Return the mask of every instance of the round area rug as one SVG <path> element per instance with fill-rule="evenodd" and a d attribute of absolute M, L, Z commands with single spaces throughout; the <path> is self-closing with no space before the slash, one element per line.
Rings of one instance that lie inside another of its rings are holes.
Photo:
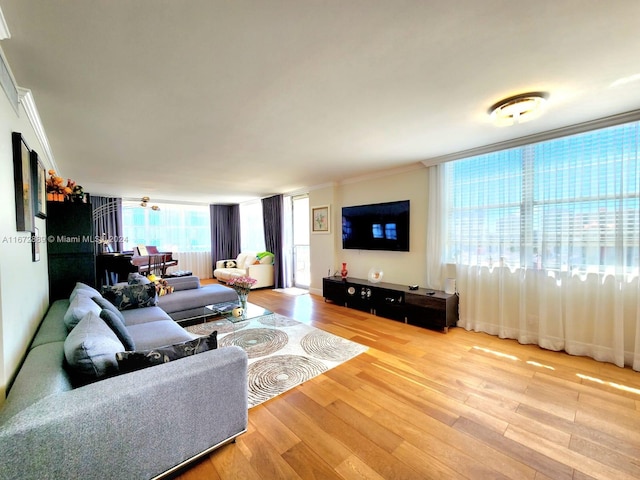
<path fill-rule="evenodd" d="M 291 318 L 285 317 L 281 315 L 274 314 L 272 315 L 267 315 L 259 318 L 258 321 L 262 324 L 267 326 L 276 327 L 286 327 L 293 326 L 302 324 L 300 322 Z"/>
<path fill-rule="evenodd" d="M 361 346 L 350 341 L 321 330 L 314 330 L 303 337 L 300 342 L 300 345 L 307 354 L 319 359 L 331 361 L 344 361 L 351 358 L 355 355 L 361 353 Z"/>
<path fill-rule="evenodd" d="M 317 360 L 296 355 L 276 355 L 253 362 L 248 366 L 249 394 L 249 405 L 258 404 L 294 387 L 307 380 L 328 370 L 327 366 Z"/>
<path fill-rule="evenodd" d="M 288 343 L 289 339 L 288 335 L 284 332 L 280 330 L 268 328 L 251 328 L 238 332 L 232 333 L 223 337 L 218 340 L 219 347 L 234 346 L 238 346 L 244 349 L 250 359 L 271 354 L 283 348 Z"/>

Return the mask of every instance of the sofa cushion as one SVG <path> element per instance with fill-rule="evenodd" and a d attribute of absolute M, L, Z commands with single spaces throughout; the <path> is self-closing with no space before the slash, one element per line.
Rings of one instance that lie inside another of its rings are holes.
<path fill-rule="evenodd" d="M 154 306 L 152 307 L 148 307 L 137 309 L 133 309 L 125 310 L 120 312 L 124 318 L 124 324 L 128 327 L 133 325 L 166 320 L 170 320 L 171 318 L 165 311 L 158 306 Z"/>
<path fill-rule="evenodd" d="M 174 292 L 179 291 L 185 290 L 196 289 L 200 288 L 200 281 L 199 277 L 192 275 L 186 276 L 166 279 L 167 283 L 174 288 Z"/>
<path fill-rule="evenodd" d="M 217 349 L 217 331 L 213 331 L 209 336 L 201 337 L 181 343 L 160 347 L 144 351 L 132 351 L 120 352 L 116 354 L 119 370 L 122 373 L 128 372 L 164 363 L 211 350 Z"/>
<path fill-rule="evenodd" d="M 64 343 L 64 352 L 67 363 L 72 370 L 87 379 L 95 379 L 117 373 L 118 369 L 117 362 L 115 357 L 116 353 L 123 351 L 124 347 L 110 327 L 95 313 L 90 312 L 71 330 Z"/>
<path fill-rule="evenodd" d="M 102 296 L 111 302 L 120 310 L 138 308 L 151 306 L 155 306 L 157 302 L 157 294 L 155 284 L 151 283 L 144 285 L 140 284 L 136 285 L 120 284 L 112 286 L 104 286 Z"/>
<path fill-rule="evenodd" d="M 235 260 L 228 260 L 224 262 L 224 268 L 236 268 L 237 264 Z"/>
<path fill-rule="evenodd" d="M 85 292 L 88 294 L 88 290 L 84 292 L 77 292 L 71 301 L 64 316 L 63 320 L 69 331 L 73 329 L 90 311 L 98 315 L 100 314 L 101 308 L 97 303 L 92 300 L 90 296 L 86 295 Z"/>
<path fill-rule="evenodd" d="M 217 303 L 236 301 L 237 297 L 235 290 L 225 286 L 217 284 L 210 284 L 197 289 L 193 289 L 176 292 L 169 296 L 163 296 L 158 299 L 158 306 L 166 312 L 170 314 L 186 310 L 191 310 L 199 307 L 203 309 L 205 306 Z M 204 313 L 201 310 L 200 314 Z"/>
<path fill-rule="evenodd" d="M 254 264 L 257 258 L 255 253 L 240 253 L 236 259 L 236 268 L 241 269 L 245 269 Z"/>
<path fill-rule="evenodd" d="M 69 298 L 71 301 L 78 293 L 82 293 L 90 297 L 101 295 L 96 289 L 90 286 L 80 282 L 77 282 L 72 291 Z"/>
<path fill-rule="evenodd" d="M 159 321 L 136 324 L 137 325 L 128 325 L 127 329 L 133 340 L 138 350 L 145 350 L 187 341 L 193 339 L 194 335 L 185 330 L 172 320 L 168 319 Z"/>
<path fill-rule="evenodd" d="M 112 311 L 107 309 L 103 309 L 100 313 L 100 317 L 111 329 L 122 343 L 126 350 L 135 350 L 135 344 L 133 339 L 126 328 L 121 317 L 116 314 Z"/>

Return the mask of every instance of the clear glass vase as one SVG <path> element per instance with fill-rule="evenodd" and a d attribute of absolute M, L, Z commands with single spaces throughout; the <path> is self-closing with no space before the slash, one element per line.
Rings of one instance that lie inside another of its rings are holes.
<path fill-rule="evenodd" d="M 247 307 L 247 304 L 248 292 L 237 292 L 239 299 L 240 305 L 245 311 Z"/>

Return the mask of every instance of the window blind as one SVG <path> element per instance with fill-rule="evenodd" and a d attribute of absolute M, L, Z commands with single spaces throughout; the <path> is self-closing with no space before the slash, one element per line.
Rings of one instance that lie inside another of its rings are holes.
<path fill-rule="evenodd" d="M 640 234 L 640 176 L 638 154 L 640 135 L 640 121 L 454 161 L 445 165 L 448 192 L 446 261 L 469 265 L 501 265 L 519 268 L 590 271 L 638 274 Z"/>

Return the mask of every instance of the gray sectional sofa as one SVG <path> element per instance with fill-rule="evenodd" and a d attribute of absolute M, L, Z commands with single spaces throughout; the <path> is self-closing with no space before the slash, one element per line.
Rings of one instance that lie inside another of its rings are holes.
<path fill-rule="evenodd" d="M 237 301 L 238 299 L 237 293 L 231 288 L 218 284 L 212 284 L 201 286 L 198 276 L 184 276 L 186 277 L 168 278 L 167 283 L 174 288 L 174 292 L 168 295 L 163 295 L 158 298 L 158 306 L 168 313 L 173 320 L 179 321 L 194 317 L 201 316 L 203 313 L 204 306 L 213 304 Z"/>
<path fill-rule="evenodd" d="M 108 308 L 95 309 L 86 299 L 97 304 L 95 293 L 79 283 L 68 300 L 59 300 L 53 303 L 42 321 L 0 413 L 0 479 L 145 479 L 168 475 L 185 464 L 232 440 L 247 429 L 247 354 L 238 347 L 210 349 L 165 363 L 124 373 L 120 372 L 116 353 L 125 351 L 124 342 L 134 342 L 136 354 L 148 360 L 150 352 L 163 351 L 161 347 L 172 344 L 201 346 L 201 341 L 178 325 L 158 306 L 137 306 L 120 312 L 123 319 L 121 331 L 103 319 L 118 317 Z"/>

